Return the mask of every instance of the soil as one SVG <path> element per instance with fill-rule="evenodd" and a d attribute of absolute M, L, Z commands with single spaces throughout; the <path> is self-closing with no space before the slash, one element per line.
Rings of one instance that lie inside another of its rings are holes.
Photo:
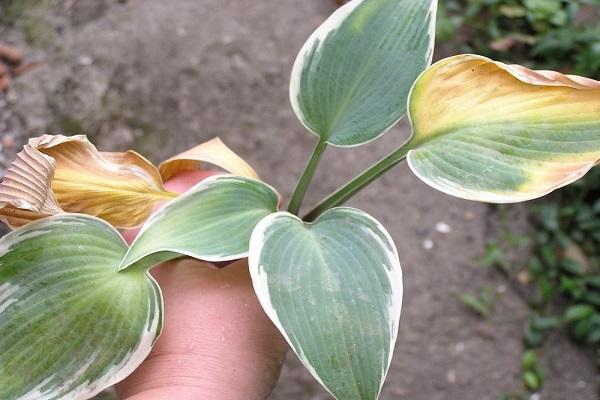
<path fill-rule="evenodd" d="M 22 48 L 28 60 L 45 60 L 45 65 L 15 80 L 9 92 L 0 95 L 0 134 L 7 139 L 0 151 L 0 172 L 27 139 L 45 133 L 87 134 L 103 150 L 135 149 L 157 161 L 218 135 L 256 168 L 261 176 L 288 197 L 316 139 L 305 131 L 294 115 L 288 103 L 288 80 L 294 57 L 307 37 L 336 7 L 333 0 L 264 0 L 256 3 L 245 0 L 83 0 L 25 1 L 24 11 L 0 25 L 0 39 Z M 395 239 L 404 268 L 405 300 L 396 353 L 381 399 L 442 400 L 493 400 L 520 387 L 521 331 L 529 308 L 500 275 L 477 266 L 475 259 L 483 254 L 488 228 L 488 210 L 485 205 L 454 199 L 427 187 L 401 165 L 349 203 L 372 214 L 388 228 Z M 588 355 L 559 336 L 551 340 L 542 353 L 547 376 L 541 400 L 596 399 L 595 368 Z M 329 149 L 305 203 L 311 205 L 403 141 L 410 131 L 406 123 L 401 123 L 383 138 L 358 149 Z M 271 400 L 314 400 L 330 398 L 291 354 Z M 489 283 L 496 288 L 497 302 L 490 320 L 480 319 L 457 300 L 460 293 L 475 293 Z M 440 223 L 450 226 L 450 232 L 440 233 L 435 226 Z"/>

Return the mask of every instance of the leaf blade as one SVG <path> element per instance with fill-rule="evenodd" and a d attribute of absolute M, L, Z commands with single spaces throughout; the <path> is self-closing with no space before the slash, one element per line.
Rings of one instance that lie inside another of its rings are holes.
<path fill-rule="evenodd" d="M 92 215 L 104 219 L 117 227 L 128 228 L 136 226 L 146 219 L 157 204 L 177 195 L 164 190 L 162 180 L 157 170 L 151 163 L 135 152 L 119 153 L 101 153 L 82 135 L 68 137 L 61 135 L 42 135 L 29 141 L 8 171 L 6 177 L 0 186 L 0 218 L 13 227 L 18 227 L 35 220 L 67 211 Z"/>
<path fill-rule="evenodd" d="M 354 146 L 373 140 L 383 134 L 406 113 L 406 101 L 411 85 L 418 76 L 431 62 L 433 46 L 437 0 L 353 0 L 337 10 L 308 40 L 300 51 L 293 68 L 290 86 L 290 97 L 293 108 L 301 122 L 311 131 L 336 146 Z"/>
<path fill-rule="evenodd" d="M 102 220 L 81 215 L 67 214 L 40 220 L 9 234 L 0 240 L 0 397 L 8 399 L 56 399 L 63 398 L 86 399 L 128 376 L 146 358 L 162 327 L 162 295 L 154 280 L 143 271 L 120 275 L 117 269 L 118 263 L 126 250 L 126 245 L 118 233 Z"/>
<path fill-rule="evenodd" d="M 532 71 L 520 66 L 510 66 L 478 56 L 462 55 L 442 60 L 424 73 L 415 84 L 410 99 L 410 112 L 414 133 L 409 144 L 412 148 L 407 157 L 410 168 L 421 180 L 444 193 L 471 200 L 500 203 L 523 201 L 540 197 L 585 175 L 596 163 L 600 156 L 600 83 L 586 78 L 564 75 L 550 71 Z"/>
<path fill-rule="evenodd" d="M 104 219 L 118 228 L 127 229 L 139 226 L 149 217 L 159 204 L 179 196 L 165 189 L 162 183 L 181 172 L 201 169 L 201 162 L 210 163 L 240 176 L 257 177 L 256 172 L 217 137 L 165 161 L 158 168 L 136 152 L 101 152 L 84 136 L 42 135 L 29 141 L 7 172 L 5 178 L 0 184 L 0 219 L 12 227 L 19 227 L 38 219 L 67 212 L 88 214 Z"/>
<path fill-rule="evenodd" d="M 258 175 L 254 169 L 228 147 L 218 138 L 214 138 L 193 148 L 175 156 L 170 158 L 159 165 L 159 171 L 164 181 L 167 181 L 180 172 L 199 169 L 199 164 L 202 162 L 210 163 L 219 167 L 234 175 L 242 176 L 259 179 Z"/>
<path fill-rule="evenodd" d="M 261 219 L 277 210 L 279 199 L 277 192 L 270 186 L 260 181 L 250 178 L 231 176 L 216 176 L 204 180 L 177 199 L 170 203 L 150 218 L 142 229 L 121 263 L 121 268 L 124 269 L 141 260 L 150 264 L 175 258 L 184 255 L 212 262 L 227 261 L 245 257 L 248 251 L 248 244 L 252 230 Z"/>
<path fill-rule="evenodd" d="M 249 265 L 255 291 L 263 308 L 307 368 L 320 383 L 337 399 L 377 399 L 390 364 L 399 322 L 402 293 L 402 277 L 396 249 L 389 235 L 379 223 L 361 211 L 347 208 L 337 208 L 324 213 L 314 224 L 305 224 L 295 216 L 283 212 L 270 215 L 259 223 L 252 235 Z"/>

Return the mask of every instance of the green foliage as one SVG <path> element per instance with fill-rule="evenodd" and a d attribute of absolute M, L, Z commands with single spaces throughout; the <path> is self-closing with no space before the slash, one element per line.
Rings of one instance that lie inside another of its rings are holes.
<path fill-rule="evenodd" d="M 117 231 L 105 222 L 96 218 L 74 214 L 56 216 L 30 224 L 5 236 L 0 243 L 0 331 L 2 335 L 2 345 L 0 353 L 0 399 L 57 399 L 74 398 L 85 399 L 128 376 L 146 357 L 160 333 L 162 325 L 162 298 L 156 282 L 142 270 L 119 273 L 117 267 L 128 247 Z"/>
<path fill-rule="evenodd" d="M 431 62 L 433 51 L 433 40 L 434 12 L 437 2 L 432 0 L 380 0 L 376 1 L 354 1 L 340 8 L 311 36 L 298 55 L 291 77 L 290 94 L 292 105 L 298 117 L 308 129 L 329 143 L 339 146 L 353 146 L 367 142 L 383 134 L 405 114 L 408 95 L 413 83 Z M 408 24 L 412 29 L 405 29 Z"/>
<path fill-rule="evenodd" d="M 593 170 L 589 176 L 553 196 L 549 201 L 533 208 L 535 222 L 540 229 L 533 239 L 533 256 L 529 261 L 528 274 L 535 288 L 532 306 L 535 311 L 524 326 L 524 343 L 530 349 L 541 345 L 548 332 L 567 326 L 571 337 L 580 343 L 596 347 L 600 340 L 600 198 L 599 171 Z M 476 53 L 489 57 L 540 69 L 558 69 L 564 72 L 600 78 L 600 0 L 445 0 L 440 2 L 437 27 L 437 40 L 451 43 L 459 52 Z M 504 229 L 498 240 L 487 241 L 485 255 L 478 262 L 485 267 L 495 266 L 509 276 L 514 277 L 504 249 L 526 245 L 528 238 L 511 238 L 509 230 Z M 487 308 L 478 296 L 462 295 L 461 301 L 483 316 L 489 315 Z M 523 373 L 523 381 L 528 388 L 535 391 L 542 383 L 533 373 Z"/>
<path fill-rule="evenodd" d="M 0 0 L 0 24 L 8 26 L 15 26 L 19 28 L 23 34 L 25 40 L 29 45 L 42 47 L 51 43 L 54 39 L 55 33 L 49 24 L 34 11 L 39 8 L 47 5 L 48 0 Z"/>
<path fill-rule="evenodd" d="M 532 220 L 537 228 L 532 245 L 532 254 L 527 264 L 527 271 L 520 271 L 528 277 L 528 284 L 534 292 L 528 298 L 533 311 L 523 327 L 523 338 L 526 348 L 534 349 L 542 345 L 548 334 L 564 329 L 575 342 L 598 352 L 600 341 L 600 199 L 600 168 L 595 168 L 582 180 L 557 192 L 542 203 L 537 204 L 531 208 Z M 494 265 L 512 279 L 520 272 L 507 268 L 506 250 L 523 245 L 506 239 L 508 234 L 504 231 L 498 234 L 504 240 L 491 242 L 483 259 L 484 266 Z M 536 370 L 524 367 L 531 364 L 532 353 L 529 349 L 524 356 L 522 381 L 529 391 L 537 391 L 543 382 L 543 375 Z"/>
<path fill-rule="evenodd" d="M 159 262 L 178 258 L 184 255 L 212 262 L 229 261 L 247 256 L 250 237 L 253 229 L 261 219 L 277 211 L 279 197 L 276 191 L 268 185 L 255 179 L 230 176 L 216 176 L 203 181 L 153 215 L 146 223 L 122 261 L 121 268 L 125 269 L 135 263 L 149 267 Z"/>
<path fill-rule="evenodd" d="M 525 325 L 523 334 L 524 342 L 527 348 L 536 348 L 542 344 L 548 332 L 562 327 L 562 319 L 558 316 L 549 316 L 543 317 L 538 314 L 534 313 L 527 321 Z"/>
<path fill-rule="evenodd" d="M 491 58 L 504 60 L 544 69 L 557 69 L 570 73 L 589 76 L 600 77 L 600 0 L 446 0 L 441 2 L 438 23 L 438 39 L 442 41 L 454 41 L 462 52 L 482 54 Z"/>
<path fill-rule="evenodd" d="M 504 253 L 500 244 L 495 240 L 489 240 L 486 244 L 484 255 L 477 261 L 482 267 L 488 268 L 494 266 L 499 267 L 503 270 L 508 271 L 509 269 L 509 263 Z"/>
<path fill-rule="evenodd" d="M 545 374 L 543 370 L 539 365 L 539 362 L 537 356 L 533 350 L 528 350 L 523 354 L 521 364 L 522 375 L 522 380 L 525 387 L 529 390 L 533 392 L 539 390 L 545 378 Z"/>
<path fill-rule="evenodd" d="M 249 256 L 249 267 L 255 292 L 264 310 L 315 378 L 338 400 L 376 400 L 389 367 L 398 330 L 402 297 L 402 273 L 394 242 L 381 224 L 361 210 L 337 207 L 405 158 L 415 173 L 434 188 L 467 199 L 510 203 L 538 197 L 583 175 L 600 157 L 598 92 L 597 83 L 563 78 L 565 85 L 545 84 L 549 76 L 541 73 L 526 82 L 493 61 L 472 54 L 450 58 L 422 73 L 431 61 L 436 0 L 353 0 L 334 14 L 307 40 L 293 69 L 290 90 L 292 105 L 301 122 L 320 139 L 292 197 L 288 212 L 279 212 L 279 197 L 275 190 L 258 180 L 231 176 L 209 178 L 173 200 L 148 220 L 130 248 L 107 222 L 79 214 L 62 214 L 59 196 L 51 196 L 61 160 L 30 147 L 16 169 L 37 171 L 46 167 L 44 177 L 31 173 L 34 180 L 9 178 L 4 182 L 0 208 L 49 217 L 25 226 L 0 240 L 0 398 L 37 399 L 42 388 L 46 398 L 87 398 L 127 376 L 145 359 L 162 328 L 162 296 L 148 269 L 160 262 L 183 255 L 215 263 Z M 541 229 L 533 244 L 537 254 L 528 268 L 537 285 L 536 313 L 525 329 L 529 347 L 538 346 L 548 331 L 567 323 L 575 339 L 593 345 L 600 342 L 600 275 L 597 252 L 600 236 L 600 206 L 592 176 L 552 203 L 542 205 L 536 214 Z M 567 29 L 584 3 L 553 0 L 495 1 L 445 2 L 447 16 L 468 5 L 464 15 L 450 17 L 440 22 L 449 36 L 465 22 L 490 12 L 494 21 L 477 40 L 493 39 L 493 51 L 505 51 L 517 44 L 531 46 L 532 54 L 559 50 L 542 42 L 559 28 Z M 414 133 L 409 141 L 319 204 L 305 221 L 297 217 L 305 193 L 327 144 L 345 147 L 363 144 L 381 135 L 404 115 L 408 103 Z M 537 391 L 545 379 L 534 352 L 522 356 L 522 382 L 531 391 Z M 494 304 L 494 290 L 486 287 L 476 296 L 465 294 L 460 300 L 480 315 L 489 317 Z M 499 264 L 508 275 L 512 270 L 496 244 L 490 243 L 483 265 Z M 552 312 L 557 295 L 565 296 L 571 304 L 560 319 Z M 134 178 L 130 187 L 119 192 L 124 202 L 141 189 Z M 512 245 L 524 246 L 528 239 L 506 233 L 501 240 Z M 597 57 L 593 50 L 586 62 L 571 66 L 573 70 L 592 67 Z M 74 192 L 91 183 L 86 180 L 72 182 L 65 178 Z M 506 36 L 503 20 L 522 33 Z M 554 119 L 557 110 L 564 115 L 561 121 Z M 572 40 L 565 51 L 576 51 Z M 31 193 L 22 190 L 28 180 Z"/>
<path fill-rule="evenodd" d="M 482 317 L 489 318 L 491 315 L 495 301 L 495 295 L 493 287 L 487 286 L 480 290 L 479 294 L 475 296 L 470 294 L 461 294 L 459 297 L 460 301 L 467 307 Z"/>
<path fill-rule="evenodd" d="M 546 202 L 533 209 L 534 220 L 539 228 L 534 249 L 534 254 L 529 264 L 529 273 L 533 280 L 536 290 L 534 306 L 541 310 L 550 308 L 563 300 L 567 300 L 567 305 L 560 308 L 572 337 L 580 343 L 596 346 L 600 341 L 600 203 L 598 199 L 600 194 L 600 169 L 594 169 L 587 177 L 573 185 L 562 190 Z"/>
<path fill-rule="evenodd" d="M 378 222 L 364 212 L 349 208 L 335 208 L 323 214 L 313 223 L 306 223 L 288 212 L 272 214 L 261 221 L 252 234 L 249 262 L 254 288 L 264 310 L 280 330 L 300 359 L 331 394 L 338 400 L 373 400 L 377 398 L 389 367 L 397 334 L 402 298 L 402 276 L 397 251 L 389 234 Z"/>
<path fill-rule="evenodd" d="M 7 25 L 13 25 L 17 23 L 20 19 L 26 18 L 27 12 L 30 9 L 38 6 L 41 0 L 2 0 L 0 3 L 0 23 Z"/>

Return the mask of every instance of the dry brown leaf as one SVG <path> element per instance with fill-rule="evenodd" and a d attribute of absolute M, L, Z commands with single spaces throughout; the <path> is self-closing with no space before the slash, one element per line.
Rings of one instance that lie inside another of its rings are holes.
<path fill-rule="evenodd" d="M 187 170 L 195 170 L 199 169 L 202 162 L 209 163 L 220 167 L 232 174 L 246 177 L 258 178 L 258 176 L 252 167 L 236 154 L 218 138 L 215 138 L 167 160 L 160 164 L 159 168 L 162 178 L 166 181 L 178 173 Z"/>
<path fill-rule="evenodd" d="M 33 61 L 35 62 L 31 62 L 24 64 L 22 64 L 12 69 L 12 76 L 17 77 L 21 76 L 30 72 L 40 67 L 46 63 L 43 61 Z"/>
<path fill-rule="evenodd" d="M 178 194 L 165 190 L 159 170 L 147 160 L 135 152 L 116 153 L 100 152 L 83 136 L 44 135 L 29 141 L 7 172 L 4 180 L 0 185 L 0 219 L 12 227 L 18 227 L 40 218 L 64 212 L 82 213 L 96 216 L 105 220 L 118 228 L 131 228 L 141 225 L 150 215 L 159 203 L 175 198 Z M 212 140 L 165 162 L 162 166 L 166 176 L 171 177 L 180 171 L 198 168 L 200 161 L 210 162 L 236 174 L 256 177 L 254 170 L 218 140 Z"/>
<path fill-rule="evenodd" d="M 0 42 L 0 59 L 1 59 L 11 64 L 16 65 L 20 64 L 23 59 L 22 53 L 15 47 L 9 45 L 5 43 Z"/>

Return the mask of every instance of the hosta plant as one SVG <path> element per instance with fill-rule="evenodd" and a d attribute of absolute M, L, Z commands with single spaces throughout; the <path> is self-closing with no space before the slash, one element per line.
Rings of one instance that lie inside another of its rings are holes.
<path fill-rule="evenodd" d="M 540 197 L 583 176 L 600 159 L 600 83 L 586 78 L 504 64 L 477 55 L 458 55 L 431 65 L 437 2 L 433 0 L 352 0 L 333 14 L 306 42 L 293 67 L 290 86 L 291 105 L 304 126 L 319 140 L 285 211 L 275 188 L 260 180 L 254 170 L 216 138 L 166 161 L 157 168 L 135 152 L 101 153 L 82 136 L 42 136 L 29 142 L 8 171 L 0 189 L 0 217 L 15 230 L 0 240 L 0 399 L 87 399 L 126 377 L 145 359 L 160 334 L 163 320 L 162 291 L 147 271 L 159 263 L 184 256 L 218 263 L 247 257 L 254 288 L 262 307 L 308 370 L 338 400 L 376 400 L 389 367 L 398 328 L 402 298 L 402 277 L 398 252 L 387 230 L 366 212 L 342 206 L 344 202 L 404 159 L 419 178 L 434 188 L 460 198 L 489 202 L 516 202 Z M 378 138 L 407 114 L 414 132 L 406 143 L 303 215 L 299 213 L 303 197 L 327 145 L 352 148 Z M 182 194 L 172 193 L 162 183 L 180 172 L 199 168 L 207 162 L 230 173 L 209 178 Z M 128 246 L 118 230 L 142 226 L 135 241 Z"/>

